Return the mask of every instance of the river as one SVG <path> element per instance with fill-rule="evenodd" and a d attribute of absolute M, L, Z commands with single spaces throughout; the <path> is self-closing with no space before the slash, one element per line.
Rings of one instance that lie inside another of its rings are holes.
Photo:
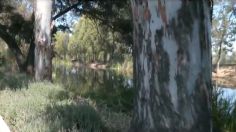
<path fill-rule="evenodd" d="M 96 101 L 97 104 L 104 104 L 108 107 L 114 110 L 126 112 L 131 110 L 133 106 L 133 102 L 134 92 L 132 75 L 126 75 L 120 74 L 112 70 L 95 70 L 87 68 L 73 68 L 60 67 L 55 68 L 53 76 L 55 81 L 64 85 L 65 89 L 69 91 L 74 97 L 79 95 L 83 97 L 89 98 Z M 232 87 L 223 86 L 219 84 L 218 86 L 214 85 L 217 90 L 222 92 L 221 97 L 226 99 L 230 99 L 233 102 L 236 98 L 236 88 Z"/>
<path fill-rule="evenodd" d="M 132 110 L 133 106 L 134 89 L 133 88 L 133 80 L 131 75 L 123 75 L 116 72 L 112 70 L 95 70 L 87 68 L 67 68 L 63 67 L 65 68 L 55 68 L 53 76 L 56 83 L 60 83 L 64 85 L 65 89 L 69 91 L 72 96 L 80 96 L 92 99 L 94 101 L 98 104 L 105 105 L 109 108 L 110 108 L 116 111 L 127 112 Z"/>

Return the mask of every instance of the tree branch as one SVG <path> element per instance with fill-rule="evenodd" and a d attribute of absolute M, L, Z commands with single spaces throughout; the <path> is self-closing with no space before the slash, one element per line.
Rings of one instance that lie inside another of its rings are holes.
<path fill-rule="evenodd" d="M 65 14 L 71 10 L 75 8 L 79 5 L 79 2 L 75 3 L 77 4 L 74 4 L 71 6 L 63 10 L 54 16 L 53 16 L 52 20 L 55 20 Z"/>
<path fill-rule="evenodd" d="M 6 43 L 11 51 L 12 51 L 16 58 L 16 61 L 21 71 L 22 70 L 23 70 L 24 61 L 24 57 L 18 45 L 17 44 L 16 40 L 7 32 L 7 28 L 3 25 L 0 24 L 0 36 Z"/>

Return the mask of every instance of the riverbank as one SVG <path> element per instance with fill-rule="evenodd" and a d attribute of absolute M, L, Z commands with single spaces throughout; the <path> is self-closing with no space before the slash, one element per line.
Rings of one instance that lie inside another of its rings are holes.
<path fill-rule="evenodd" d="M 228 87 L 235 87 L 236 89 L 236 68 L 234 67 L 222 67 L 224 68 L 220 68 L 218 72 L 219 73 L 212 72 L 212 76 L 214 81 L 215 81 L 220 85 L 222 85 Z"/>
<path fill-rule="evenodd" d="M 16 89 L 12 89 L 9 87 L 5 89 L 0 91 L 0 113 L 9 126 L 12 132 L 13 131 L 23 132 L 28 131 L 93 131 L 123 131 L 128 129 L 130 120 L 130 116 L 128 114 L 120 112 L 115 112 L 107 108 L 104 103 L 104 106 L 99 106 L 92 100 L 88 98 L 84 98 L 79 96 L 71 97 L 71 93 L 65 90 L 61 85 L 44 82 L 45 83 L 32 83 L 32 82 L 21 88 Z"/>
<path fill-rule="evenodd" d="M 54 81 L 54 84 L 46 82 L 37 83 L 30 81 L 24 81 L 28 78 L 23 79 L 24 75 L 19 75 L 16 73 L 12 74 L 0 73 L 0 80 L 5 80 L 0 82 L 0 113 L 9 126 L 12 131 L 22 132 L 29 131 L 88 131 L 119 132 L 124 132 L 128 130 L 132 114 L 133 106 L 129 104 L 133 98 L 133 94 L 130 91 L 130 85 L 124 85 L 128 87 L 122 90 L 118 90 L 124 83 L 123 79 L 118 76 L 118 78 L 112 74 L 96 74 L 95 78 L 88 78 L 85 75 L 82 70 L 83 75 L 81 82 L 77 77 L 80 75 L 72 76 L 71 79 L 61 75 L 62 79 L 68 81 L 68 85 L 61 85 L 66 83 L 64 82 L 58 83 Z M 232 123 L 236 123 L 236 119 L 234 117 L 236 109 L 229 104 L 230 100 L 226 99 L 217 99 L 222 93 L 214 93 L 212 106 L 213 112 L 213 122 L 218 129 L 227 130 L 231 129 L 236 130 L 230 127 Z M 81 85 L 82 82 L 87 82 L 79 88 L 77 81 Z M 72 87 L 72 82 L 75 82 L 76 87 Z M 85 96 L 77 94 L 80 92 L 84 93 Z M 228 111 L 234 111 L 234 113 L 228 113 Z M 100 89 L 97 85 L 102 84 Z M 105 86 L 103 82 L 108 83 Z M 104 70 L 99 72 L 104 73 Z M 88 74 L 89 77 L 93 75 Z M 58 73 L 61 73 L 60 69 Z M 93 69 L 91 73 L 94 73 Z M 74 77 L 77 80 L 73 80 Z M 5 85 L 2 85 L 3 81 Z"/>
<path fill-rule="evenodd" d="M 72 68 L 89 68 L 95 70 L 112 70 L 116 71 L 116 72 L 121 74 L 132 75 L 133 73 L 133 62 L 131 60 L 127 60 L 122 63 L 116 63 L 112 64 L 106 63 L 93 62 L 89 63 L 82 63 L 75 61 L 62 60 L 58 59 L 59 60 L 53 60 L 53 65 L 56 66 L 62 66 Z"/>

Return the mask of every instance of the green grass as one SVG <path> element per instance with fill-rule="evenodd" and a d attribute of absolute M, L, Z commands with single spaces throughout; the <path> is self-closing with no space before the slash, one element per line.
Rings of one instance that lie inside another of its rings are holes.
<path fill-rule="evenodd" d="M 232 102 L 230 98 L 227 99 L 223 98 L 222 97 L 223 92 L 219 90 L 215 90 L 213 93 L 212 100 L 212 109 L 213 127 L 213 132 L 235 132 L 236 128 L 236 102 Z"/>
<path fill-rule="evenodd" d="M 38 131 L 42 132 L 75 131 L 87 132 L 112 131 L 124 131 L 128 129 L 130 120 L 130 117 L 124 113 L 119 113 L 111 111 L 104 106 L 99 108 L 96 105 L 92 100 L 79 97 L 75 97 L 71 98 L 70 95 L 62 86 L 45 82 L 40 83 L 29 83 L 27 87 L 26 86 L 19 89 L 15 89 L 13 90 L 8 88 L 0 91 L 0 113 L 10 127 L 12 131 L 23 132 L 32 132 L 30 131 L 38 132 Z"/>

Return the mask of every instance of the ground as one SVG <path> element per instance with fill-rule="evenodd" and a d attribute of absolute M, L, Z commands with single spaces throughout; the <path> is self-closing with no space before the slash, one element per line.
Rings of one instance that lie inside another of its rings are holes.
<path fill-rule="evenodd" d="M 234 65 L 233 67 L 229 66 L 228 67 L 224 67 L 220 68 L 218 73 L 217 75 L 214 71 L 212 74 L 213 78 L 213 80 L 217 81 L 218 84 L 228 87 L 231 87 L 236 88 L 236 68 Z"/>

